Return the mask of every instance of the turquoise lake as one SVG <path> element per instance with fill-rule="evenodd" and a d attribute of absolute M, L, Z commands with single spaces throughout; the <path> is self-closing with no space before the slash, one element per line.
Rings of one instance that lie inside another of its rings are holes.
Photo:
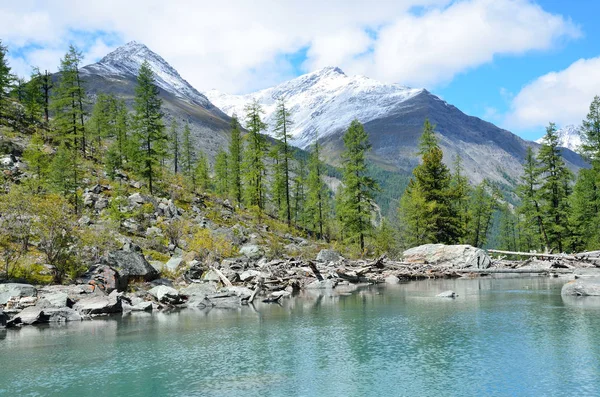
<path fill-rule="evenodd" d="M 260 304 L 238 310 L 182 311 L 170 313 L 124 315 L 56 326 L 27 327 L 19 330 L 0 330 L 0 395 L 15 396 L 399 396 L 600 396 L 600 300 L 561 298 L 560 291 L 565 279 L 540 278 L 517 278 L 440 280 L 413 282 L 396 286 L 373 287 L 345 295 L 309 293 L 283 301 L 281 305 Z M 435 298 L 436 294 L 450 288 L 460 295 L 455 299 Z"/>

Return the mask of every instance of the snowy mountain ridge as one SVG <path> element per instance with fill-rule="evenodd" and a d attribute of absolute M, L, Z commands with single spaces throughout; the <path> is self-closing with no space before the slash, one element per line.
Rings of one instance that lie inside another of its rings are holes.
<path fill-rule="evenodd" d="M 559 146 L 564 147 L 573 151 L 576 152 L 579 150 L 582 145 L 582 139 L 580 133 L 580 127 L 572 125 L 567 125 L 557 131 L 559 139 Z M 543 137 L 535 141 L 539 144 L 543 144 L 544 139 Z"/>
<path fill-rule="evenodd" d="M 157 85 L 162 89 L 180 98 L 199 105 L 205 107 L 210 104 L 206 97 L 189 84 L 186 80 L 181 77 L 178 72 L 161 57 L 152 51 L 146 45 L 133 41 L 131 41 L 103 57 L 99 62 L 89 65 L 82 69 L 86 73 L 90 73 L 110 76 L 111 75 L 124 75 L 137 76 L 142 63 L 146 60 L 154 73 Z"/>
<path fill-rule="evenodd" d="M 293 124 L 291 132 L 293 145 L 302 148 L 307 148 L 316 140 L 343 130 L 356 118 L 363 124 L 390 113 L 395 109 L 401 108 L 404 102 L 416 96 L 425 90 L 409 88 L 396 84 L 388 84 L 362 76 L 348 76 L 338 67 L 326 67 L 317 71 L 303 75 L 274 87 L 244 95 L 232 95 L 213 90 L 204 93 L 209 100 L 229 116 L 236 114 L 243 125 L 244 106 L 256 99 L 262 106 L 265 113 L 264 121 L 270 126 L 268 133 L 273 135 L 272 126 L 278 98 L 283 97 L 292 114 Z"/>

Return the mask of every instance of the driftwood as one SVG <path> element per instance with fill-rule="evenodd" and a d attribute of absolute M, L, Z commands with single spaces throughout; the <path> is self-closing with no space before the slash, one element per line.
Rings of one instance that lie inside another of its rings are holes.
<path fill-rule="evenodd" d="M 523 256 L 535 257 L 542 258 L 558 259 L 565 260 L 578 260 L 579 258 L 575 256 L 559 254 L 549 254 L 537 253 L 525 252 L 509 251 L 489 249 L 487 251 L 490 253 L 494 253 L 510 255 Z"/>
<path fill-rule="evenodd" d="M 284 295 L 279 295 L 275 297 L 270 297 L 262 300 L 263 303 L 279 303 L 279 301 L 282 297 Z"/>
<path fill-rule="evenodd" d="M 320 272 L 317 268 L 314 262 L 310 261 L 309 261 L 308 265 L 318 281 L 322 281 L 323 279 L 323 277 Z"/>
<path fill-rule="evenodd" d="M 262 278 L 258 278 L 258 281 L 256 285 L 255 289 L 252 294 L 248 300 L 248 303 L 251 304 L 254 300 L 257 294 L 262 290 L 263 286 L 263 282 Z"/>
<path fill-rule="evenodd" d="M 566 274 L 573 273 L 572 269 L 559 268 L 537 269 L 510 268 L 506 269 L 501 269 L 490 268 L 486 269 L 456 269 L 455 272 L 460 273 L 469 273 L 492 274 L 504 274 L 529 273 L 534 274 L 557 273 Z"/>
<path fill-rule="evenodd" d="M 224 285 L 228 287 L 232 287 L 233 285 L 229 279 L 218 269 L 215 267 L 211 266 L 211 270 L 215 271 L 219 277 L 222 281 Z"/>

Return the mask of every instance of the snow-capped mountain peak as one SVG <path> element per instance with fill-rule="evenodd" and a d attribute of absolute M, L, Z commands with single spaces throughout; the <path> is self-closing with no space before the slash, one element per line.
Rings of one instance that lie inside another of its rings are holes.
<path fill-rule="evenodd" d="M 291 112 L 294 123 L 291 132 L 293 137 L 292 144 L 305 149 L 317 139 L 339 132 L 347 127 L 355 117 L 364 124 L 389 113 L 394 109 L 403 106 L 403 102 L 421 93 L 423 89 L 414 89 L 395 84 L 384 83 L 362 76 L 348 76 L 340 68 L 329 66 L 301 76 L 273 87 L 245 95 L 232 95 L 213 90 L 205 93 L 212 103 L 230 116 L 235 114 L 242 119 L 245 105 L 256 99 L 263 107 L 267 124 L 272 125 L 278 97 L 284 98 Z"/>
<path fill-rule="evenodd" d="M 160 56 L 151 50 L 145 45 L 135 41 L 131 41 L 108 54 L 97 63 L 83 67 L 84 74 L 87 68 L 90 72 L 108 75 L 122 75 L 137 76 L 140 68 L 143 62 L 147 61 L 155 75 L 157 85 L 162 89 L 178 97 L 205 107 L 209 104 L 207 98 L 190 85 L 171 65 Z"/>
<path fill-rule="evenodd" d="M 564 147 L 573 151 L 577 152 L 582 145 L 582 139 L 580 133 L 580 127 L 572 125 L 567 125 L 561 129 L 557 130 L 559 141 L 559 146 Z M 536 143 L 542 144 L 544 140 L 543 136 L 542 138 L 536 140 Z"/>

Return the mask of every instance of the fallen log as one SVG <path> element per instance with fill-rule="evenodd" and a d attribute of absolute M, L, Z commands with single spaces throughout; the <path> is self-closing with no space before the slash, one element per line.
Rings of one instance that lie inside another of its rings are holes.
<path fill-rule="evenodd" d="M 324 279 L 320 272 L 313 261 L 309 261 L 308 266 L 309 264 L 309 267 L 317 279 L 318 281 L 322 281 Z"/>
<path fill-rule="evenodd" d="M 573 273 L 572 269 L 557 268 L 543 269 L 524 269 L 520 268 L 508 269 L 457 269 L 453 272 L 460 273 L 469 273 L 492 274 L 509 274 L 513 273 L 516 274 L 521 273 L 528 274 L 536 274 L 555 273 L 568 274 Z"/>
<path fill-rule="evenodd" d="M 549 254 L 537 253 L 523 252 L 509 251 L 489 249 L 486 252 L 493 253 L 503 254 L 507 255 L 526 256 L 542 258 L 560 259 L 565 260 L 578 260 L 578 258 L 574 256 L 569 255 L 557 254 Z"/>
<path fill-rule="evenodd" d="M 232 287 L 233 285 L 231 282 L 220 270 L 213 266 L 211 266 L 211 270 L 215 271 L 219 277 L 222 281 L 224 285 L 228 287 Z"/>

